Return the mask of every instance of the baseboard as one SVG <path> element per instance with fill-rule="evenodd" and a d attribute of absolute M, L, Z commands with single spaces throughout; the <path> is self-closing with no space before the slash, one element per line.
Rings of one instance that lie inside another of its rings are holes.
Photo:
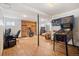
<path fill-rule="evenodd" d="M 79 48 L 79 46 L 71 44 L 69 44 L 67 45 L 73 46 Z M 51 41 L 53 41 L 52 39 Z"/>
<path fill-rule="evenodd" d="M 1 51 L 0 52 L 0 56 L 4 55 L 3 54 L 3 50 Z"/>
<path fill-rule="evenodd" d="M 79 46 L 74 45 L 70 44 L 67 45 L 73 46 L 79 48 Z"/>

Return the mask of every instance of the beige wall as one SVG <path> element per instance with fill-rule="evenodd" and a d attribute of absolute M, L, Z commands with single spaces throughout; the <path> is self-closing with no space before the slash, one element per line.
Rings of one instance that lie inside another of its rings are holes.
<path fill-rule="evenodd" d="M 0 57 L 2 55 L 3 47 L 3 33 L 4 29 L 3 22 L 3 17 L 1 13 L 0 14 Z"/>
<path fill-rule="evenodd" d="M 56 19 L 62 17 L 73 15 L 74 15 L 75 19 L 74 30 L 73 32 L 75 33 L 73 34 L 74 36 L 75 45 L 78 46 L 79 46 L 79 9 L 76 9 L 68 12 L 67 12 L 59 14 L 52 16 L 52 19 Z M 73 44 L 71 42 L 70 40 L 70 44 Z"/>
<path fill-rule="evenodd" d="M 2 55 L 3 47 L 3 28 L 4 27 L 0 26 L 0 55 Z"/>

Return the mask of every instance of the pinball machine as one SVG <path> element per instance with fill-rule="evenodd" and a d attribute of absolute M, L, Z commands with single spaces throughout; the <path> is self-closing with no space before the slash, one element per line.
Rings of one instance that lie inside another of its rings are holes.
<path fill-rule="evenodd" d="M 74 16 L 72 14 L 71 16 L 63 17 L 57 20 L 60 21 L 59 24 L 59 25 L 61 28 L 61 29 L 54 33 L 54 37 L 53 40 L 54 38 L 53 47 L 54 52 L 55 50 L 55 43 L 56 41 L 60 41 L 65 43 L 65 55 L 68 56 L 68 43 L 71 39 L 72 41 L 73 46 L 74 45 L 73 34 L 74 21 Z M 55 23 L 55 22 L 54 21 L 54 23 Z M 57 22 L 57 24 L 58 24 L 58 23 Z"/>

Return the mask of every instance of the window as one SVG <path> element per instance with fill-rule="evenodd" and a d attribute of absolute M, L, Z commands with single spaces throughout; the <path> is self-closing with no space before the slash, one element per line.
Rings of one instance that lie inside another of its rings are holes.
<path fill-rule="evenodd" d="M 15 26 L 15 22 L 6 22 L 6 25 L 9 26 Z"/>
<path fill-rule="evenodd" d="M 0 20 L 0 26 L 3 26 L 4 25 L 2 20 Z"/>

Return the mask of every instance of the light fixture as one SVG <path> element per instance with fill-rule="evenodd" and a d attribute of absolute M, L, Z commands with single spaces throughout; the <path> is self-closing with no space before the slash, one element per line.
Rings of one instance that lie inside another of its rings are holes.
<path fill-rule="evenodd" d="M 28 16 L 26 15 L 22 15 L 22 17 L 26 18 Z"/>
<path fill-rule="evenodd" d="M 44 21 L 44 19 L 41 19 L 41 21 Z"/>
<path fill-rule="evenodd" d="M 46 20 L 42 18 L 41 17 L 41 21 L 44 22 Z"/>
<path fill-rule="evenodd" d="M 46 4 L 50 7 L 54 7 L 54 4 L 52 3 L 48 3 Z"/>

